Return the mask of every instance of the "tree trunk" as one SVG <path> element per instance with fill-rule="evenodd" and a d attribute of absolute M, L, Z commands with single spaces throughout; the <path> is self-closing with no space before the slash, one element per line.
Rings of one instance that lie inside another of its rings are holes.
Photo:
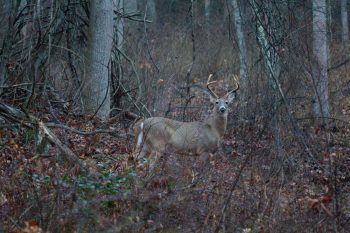
<path fill-rule="evenodd" d="M 341 17 L 342 35 L 342 40 L 343 42 L 347 42 L 349 38 L 348 21 L 347 3 L 347 0 L 341 0 Z"/>
<path fill-rule="evenodd" d="M 241 86 L 240 95 L 241 99 L 240 103 L 243 111 L 242 117 L 243 119 L 247 117 L 248 113 L 247 109 L 248 103 L 247 104 L 248 98 L 247 99 L 248 87 L 248 81 L 247 56 L 247 51 L 245 37 L 242 26 L 243 24 L 241 13 L 240 9 L 238 5 L 237 0 L 232 0 L 233 14 L 233 20 L 235 24 L 238 44 L 239 49 L 240 69 L 240 82 Z"/>
<path fill-rule="evenodd" d="M 124 21 L 123 17 L 117 17 L 116 21 L 115 22 L 115 29 L 114 33 L 115 37 L 115 41 L 118 50 L 122 51 L 123 42 L 124 38 Z M 124 0 L 116 0 L 117 2 L 116 6 L 119 13 L 124 14 L 124 7 L 123 9 L 124 4 Z"/>
<path fill-rule="evenodd" d="M 114 22 L 113 45 L 112 49 L 111 66 L 111 84 L 110 86 L 112 94 L 111 96 L 113 108 L 114 107 L 120 108 L 122 104 L 121 99 L 122 101 L 123 90 L 119 85 L 122 78 L 122 71 L 120 67 L 121 61 L 120 57 L 120 53 L 123 52 L 124 32 L 124 17 L 123 19 L 124 11 L 124 0 L 113 0 L 116 12 L 118 12 L 116 16 L 117 16 Z"/>
<path fill-rule="evenodd" d="M 147 18 L 153 21 L 153 23 L 156 23 L 157 18 L 156 15 L 156 7 L 155 0 L 146 0 L 147 2 L 146 4 L 147 8 L 147 12 L 146 12 L 148 16 Z"/>
<path fill-rule="evenodd" d="M 85 113 L 88 114 L 94 114 L 101 119 L 106 119 L 109 117 L 110 109 L 109 78 L 109 60 L 110 58 L 113 40 L 113 7 L 112 0 L 107 0 L 101 1 L 95 0 L 91 0 L 90 11 L 88 43 L 86 62 L 86 73 L 84 87 L 82 91 L 82 95 Z"/>
<path fill-rule="evenodd" d="M 210 0 L 205 0 L 204 4 L 205 8 L 205 28 L 207 36 L 208 43 L 210 40 L 210 19 L 211 21 L 210 16 L 211 16 L 210 11 L 210 7 L 211 3 Z"/>
<path fill-rule="evenodd" d="M 330 114 L 329 109 L 328 79 L 327 71 L 328 65 L 328 57 L 327 34 L 327 27 L 326 0 L 313 0 L 313 50 L 314 60 L 312 76 L 314 84 L 315 95 L 314 100 L 314 110 L 316 117 L 329 117 Z"/>
<path fill-rule="evenodd" d="M 10 49 L 10 38 L 12 30 L 11 25 L 13 25 L 14 14 L 13 10 L 14 12 L 13 2 L 7 0 L 2 4 L 0 13 L 4 16 L 4 20 L 1 21 L 0 38 L 1 53 L 2 53 L 0 57 L 0 93 L 1 95 L 3 90 L 2 87 L 4 85 L 7 78 L 6 69 L 6 65 L 7 61 L 6 56 L 8 56 L 8 53 Z"/>
<path fill-rule="evenodd" d="M 124 10 L 126 14 L 130 14 L 137 13 L 138 9 L 137 0 L 127 0 L 122 2 L 124 2 Z"/>

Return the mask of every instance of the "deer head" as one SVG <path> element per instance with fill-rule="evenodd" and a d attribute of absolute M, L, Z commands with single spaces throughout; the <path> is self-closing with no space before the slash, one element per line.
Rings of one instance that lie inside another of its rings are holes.
<path fill-rule="evenodd" d="M 235 89 L 232 90 L 228 92 L 221 98 L 210 88 L 210 85 L 217 82 L 218 81 L 210 81 L 212 76 L 212 74 L 210 74 L 208 79 L 206 87 L 207 87 L 208 93 L 210 97 L 210 102 L 215 105 L 214 109 L 219 113 L 225 114 L 228 108 L 228 104 L 232 102 L 234 100 L 236 91 L 239 89 L 239 85 L 236 76 L 234 76 L 234 78 L 236 85 Z"/>
<path fill-rule="evenodd" d="M 211 81 L 211 79 L 212 75 L 209 75 L 209 76 L 206 87 L 206 91 L 210 98 L 210 101 L 213 105 L 212 113 L 211 114 L 204 122 L 214 127 L 221 137 L 224 135 L 226 128 L 227 124 L 228 108 L 229 104 L 234 100 L 237 90 L 239 90 L 239 85 L 238 80 L 236 76 L 234 76 L 234 79 L 236 86 L 235 88 L 228 92 L 222 97 L 220 97 L 209 87 L 213 84 L 217 82 L 218 81 Z"/>
<path fill-rule="evenodd" d="M 228 106 L 233 100 L 236 92 L 239 88 L 239 84 L 236 77 L 235 78 L 236 87 L 232 90 L 228 92 L 221 98 L 211 89 L 211 85 L 217 82 L 215 81 L 211 81 L 212 75 L 210 75 L 207 81 L 205 92 L 210 96 L 210 101 L 214 106 L 211 115 L 203 121 L 183 122 L 161 117 L 153 117 L 142 120 L 136 123 L 134 129 L 136 140 L 136 145 L 135 154 L 138 158 L 143 157 L 149 154 L 155 154 L 154 158 L 157 160 L 159 153 L 170 152 L 193 154 L 199 155 L 203 153 L 213 152 L 214 151 L 221 147 L 220 143 L 226 129 L 228 112 Z"/>

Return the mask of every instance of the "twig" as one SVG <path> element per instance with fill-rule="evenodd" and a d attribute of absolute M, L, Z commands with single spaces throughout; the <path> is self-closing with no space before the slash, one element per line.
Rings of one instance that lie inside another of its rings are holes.
<path fill-rule="evenodd" d="M 130 14 L 130 13 L 127 14 L 123 13 L 125 14 L 118 12 L 120 11 L 114 11 L 114 15 L 115 14 L 118 16 L 113 19 L 115 19 L 120 17 L 121 18 L 125 18 L 133 21 L 140 22 L 151 23 L 154 21 L 144 19 L 136 18 L 133 17 L 136 16 L 140 16 L 140 14 L 138 13 L 134 13 Z"/>
<path fill-rule="evenodd" d="M 327 69 L 327 72 L 329 72 L 342 66 L 348 64 L 346 63 L 350 62 L 350 58 L 348 58 L 346 59 L 340 63 L 331 67 Z"/>
<path fill-rule="evenodd" d="M 214 232 L 217 233 L 220 231 L 220 228 L 223 222 L 226 210 L 230 202 L 232 195 L 232 194 L 235 189 L 243 171 L 243 170 L 251 157 L 251 153 L 250 155 L 247 155 L 244 161 L 239 170 L 236 178 L 234 182 L 233 182 L 228 195 L 223 205 L 219 222 Z"/>
<path fill-rule="evenodd" d="M 46 123 L 45 125 L 46 127 L 55 128 L 61 128 L 67 130 L 68 130 L 77 134 L 83 135 L 87 135 L 104 134 L 111 134 L 115 136 L 117 136 L 121 138 L 127 138 L 127 134 L 117 134 L 115 130 L 108 130 L 100 129 L 93 131 L 83 131 L 67 126 L 62 124 L 50 123 Z"/>
<path fill-rule="evenodd" d="M 18 124 L 14 123 L 16 124 L 4 124 L 0 125 L 0 128 L 12 128 L 19 127 L 22 125 L 20 124 L 16 123 Z"/>

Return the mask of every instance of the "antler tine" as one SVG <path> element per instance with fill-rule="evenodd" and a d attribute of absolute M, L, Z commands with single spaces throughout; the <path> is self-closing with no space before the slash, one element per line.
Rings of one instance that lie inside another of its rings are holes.
<path fill-rule="evenodd" d="M 217 98 L 218 98 L 217 94 L 208 86 L 210 85 L 217 82 L 215 79 L 215 81 L 211 81 L 210 83 L 210 80 L 213 75 L 214 74 L 210 74 L 208 78 L 206 86 L 207 86 L 207 88 L 211 94 Z"/>
<path fill-rule="evenodd" d="M 239 83 L 237 74 L 236 76 L 235 74 L 234 77 L 233 76 L 235 83 L 236 86 L 235 89 L 232 90 L 227 93 L 228 94 L 230 94 L 237 91 L 237 89 L 238 91 L 240 87 Z"/>

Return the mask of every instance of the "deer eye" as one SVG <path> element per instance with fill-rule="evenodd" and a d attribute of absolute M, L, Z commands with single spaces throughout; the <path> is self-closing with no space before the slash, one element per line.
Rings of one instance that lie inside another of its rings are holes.
<path fill-rule="evenodd" d="M 227 100 L 225 103 L 228 104 Z"/>
<path fill-rule="evenodd" d="M 217 104 L 220 102 L 216 101 L 216 105 Z"/>

